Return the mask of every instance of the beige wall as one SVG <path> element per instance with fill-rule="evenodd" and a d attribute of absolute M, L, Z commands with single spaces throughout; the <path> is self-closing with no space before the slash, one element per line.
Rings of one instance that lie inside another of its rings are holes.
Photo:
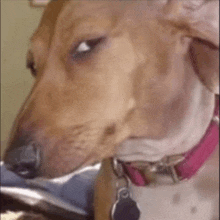
<path fill-rule="evenodd" d="M 28 0 L 1 0 L 1 154 L 2 154 L 6 146 L 10 130 L 12 126 L 13 121 L 21 105 L 29 91 L 33 82 L 33 79 L 29 72 L 26 68 L 26 52 L 28 48 L 28 40 L 31 35 L 38 24 L 40 17 L 42 13 L 42 8 L 30 8 Z"/>

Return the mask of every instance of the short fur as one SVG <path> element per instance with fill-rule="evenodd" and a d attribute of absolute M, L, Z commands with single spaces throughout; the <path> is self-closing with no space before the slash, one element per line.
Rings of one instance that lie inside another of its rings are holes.
<path fill-rule="evenodd" d="M 5 158 L 10 151 L 21 143 L 28 141 L 36 141 L 41 147 L 43 158 L 39 172 L 39 176 L 50 177 L 61 176 L 82 167 L 116 155 L 126 161 L 135 161 L 139 160 L 152 161 L 160 160 L 163 156 L 182 153 L 192 148 L 203 136 L 212 118 L 216 94 L 218 90 L 218 50 L 219 46 L 218 33 L 218 1 L 207 1 L 203 4 L 194 7 L 193 1 L 187 5 L 182 1 L 173 0 L 163 1 L 68 1 L 58 0 L 50 2 L 45 11 L 39 26 L 31 39 L 31 49 L 30 54 L 36 65 L 36 82 L 28 98 L 17 117 Z M 109 160 L 105 160 L 97 183 L 96 196 L 96 220 L 109 220 L 110 209 L 115 199 L 115 180 Z M 214 157 L 209 162 L 193 189 L 203 193 L 212 188 L 211 201 L 217 201 L 215 194 L 218 190 L 212 186 L 217 180 L 218 171 L 216 166 L 218 158 Z M 77 56 L 75 49 L 81 42 L 96 38 L 102 38 L 101 43 L 87 56 Z M 130 138 L 142 138 L 146 139 L 146 145 L 129 148 L 122 143 Z M 154 213 L 145 213 L 141 220 L 164 219 Z M 143 208 L 144 204 L 137 192 L 135 196 Z M 217 214 L 213 211 L 206 220 L 212 220 Z M 152 145 L 154 149 L 154 156 L 147 151 Z M 193 220 L 183 213 L 180 219 Z M 172 206 L 166 212 L 172 213 Z M 177 220 L 174 216 L 166 219 Z M 206 178 L 212 181 L 207 183 Z M 196 212 L 193 207 L 192 213 Z"/>

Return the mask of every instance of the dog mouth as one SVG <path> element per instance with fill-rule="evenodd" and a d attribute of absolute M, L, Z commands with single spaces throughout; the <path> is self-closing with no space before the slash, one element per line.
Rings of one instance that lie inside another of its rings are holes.
<path fill-rule="evenodd" d="M 55 181 L 59 181 L 63 179 L 68 178 L 68 176 L 76 175 L 92 167 L 99 167 L 103 159 L 115 157 L 122 161 L 129 162 L 136 160 L 143 161 L 147 160 L 152 162 L 159 160 L 163 157 L 159 148 L 155 148 L 154 146 L 147 146 L 147 137 L 128 137 L 114 147 L 115 151 L 113 152 L 104 154 L 104 150 L 100 148 L 98 151 L 102 151 L 103 155 L 98 154 L 95 148 L 89 152 L 80 156 L 75 153 L 74 154 L 70 152 L 62 156 L 58 153 L 59 154 L 54 155 L 50 151 L 50 156 L 45 157 L 42 162 L 42 166 L 39 171 L 40 177 L 52 179 Z M 64 160 L 60 161 L 60 158 L 65 158 Z M 56 172 L 52 171 L 56 168 Z M 60 151 L 63 153 L 65 152 L 62 150 Z"/>

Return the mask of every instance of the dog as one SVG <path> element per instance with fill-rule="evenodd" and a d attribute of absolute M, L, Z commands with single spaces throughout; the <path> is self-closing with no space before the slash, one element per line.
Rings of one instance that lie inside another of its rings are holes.
<path fill-rule="evenodd" d="M 15 121 L 4 159 L 7 168 L 25 178 L 43 177 L 52 178 L 67 174 L 82 167 L 102 161 L 102 167 L 96 182 L 94 207 L 96 220 L 124 219 L 156 220 L 211 220 L 218 219 L 218 150 L 216 146 L 216 130 L 213 114 L 219 86 L 218 77 L 219 68 L 218 63 L 219 40 L 218 25 L 219 1 L 181 1 L 175 0 L 155 1 L 67 1 L 58 0 L 49 2 L 38 27 L 31 39 L 31 46 L 27 58 L 27 65 L 36 79 L 33 89 L 22 107 Z M 199 168 L 195 171 L 183 169 L 184 179 L 177 167 L 193 160 Z M 131 202 L 120 203 L 120 189 L 125 189 Z M 213 143 L 208 137 L 214 132 Z M 132 208 L 137 212 L 132 218 Z M 210 144 L 202 144 L 209 139 Z M 133 206 L 129 209 L 132 200 Z M 119 213 L 117 218 L 115 213 Z"/>

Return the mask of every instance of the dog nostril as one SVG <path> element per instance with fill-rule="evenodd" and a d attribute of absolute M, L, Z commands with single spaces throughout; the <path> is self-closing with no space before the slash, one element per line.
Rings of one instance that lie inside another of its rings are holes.
<path fill-rule="evenodd" d="M 5 163 L 6 168 L 12 171 L 18 175 L 24 178 L 33 178 L 37 176 L 37 171 L 39 167 L 40 163 L 40 148 L 33 142 L 29 143 L 29 144 L 13 150 L 9 152 L 8 153 L 6 158 Z"/>

